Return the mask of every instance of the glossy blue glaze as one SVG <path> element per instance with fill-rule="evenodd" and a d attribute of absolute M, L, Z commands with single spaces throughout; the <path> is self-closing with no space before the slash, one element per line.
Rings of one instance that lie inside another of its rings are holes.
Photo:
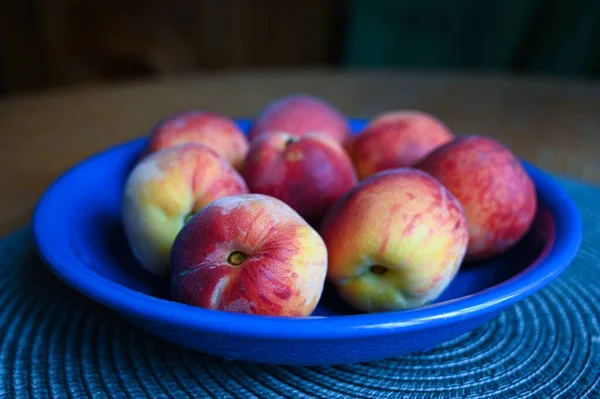
<path fill-rule="evenodd" d="M 427 349 L 463 334 L 492 319 L 508 306 L 539 290 L 555 278 L 570 264 L 580 245 L 582 230 L 580 217 L 572 201 L 550 176 L 529 164 L 524 163 L 537 188 L 540 211 L 530 233 L 509 252 L 490 261 L 475 265 L 465 265 L 443 295 L 433 304 L 415 310 L 366 314 L 360 314 L 343 303 L 328 285 L 313 316 L 306 318 L 280 318 L 229 313 L 197 308 L 169 301 L 165 281 L 158 280 L 143 272 L 130 252 L 120 223 L 120 204 L 124 182 L 146 140 L 139 139 L 113 148 L 89 158 L 68 171 L 49 188 L 40 200 L 33 219 L 33 227 L 40 254 L 52 271 L 74 289 L 116 311 L 132 323 L 162 338 L 193 349 L 227 358 L 258 362 L 297 365 L 334 364 L 375 360 Z M 364 121 L 352 120 L 352 128 L 355 133 L 364 125 Z M 247 131 L 250 122 L 242 120 L 239 124 Z"/>

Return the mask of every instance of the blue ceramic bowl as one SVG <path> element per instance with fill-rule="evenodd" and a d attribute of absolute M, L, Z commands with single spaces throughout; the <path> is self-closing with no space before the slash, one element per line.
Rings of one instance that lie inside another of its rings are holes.
<path fill-rule="evenodd" d="M 572 201 L 550 176 L 530 165 L 524 164 L 536 186 L 539 198 L 539 212 L 531 231 L 511 251 L 488 262 L 464 266 L 448 288 L 435 303 L 415 310 L 360 314 L 345 305 L 328 285 L 314 315 L 306 318 L 285 318 L 247 315 L 203 309 L 169 301 L 165 284 L 141 271 L 127 244 L 120 221 L 120 205 L 125 180 L 147 139 L 138 139 L 93 156 L 74 167 L 57 180 L 41 198 L 33 218 L 33 227 L 40 254 L 52 271 L 74 289 L 116 311 L 133 324 L 164 339 L 199 351 L 224 357 L 255 362 L 295 365 L 314 365 L 369 361 L 424 350 L 461 335 L 496 317 L 502 310 L 542 288 L 560 274 L 571 262 L 579 247 L 582 231 L 580 217 Z M 352 130 L 357 133 L 364 125 L 364 121 L 352 120 Z M 249 121 L 239 121 L 247 132 Z"/>

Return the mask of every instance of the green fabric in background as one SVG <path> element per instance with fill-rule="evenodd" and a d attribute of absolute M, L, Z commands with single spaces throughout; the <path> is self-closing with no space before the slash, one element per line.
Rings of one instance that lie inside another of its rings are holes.
<path fill-rule="evenodd" d="M 600 1 L 596 0 L 429 0 L 351 0 L 347 5 L 345 41 L 341 64 L 346 67 L 395 67 L 455 70 L 473 70 L 591 76 L 600 76 Z"/>

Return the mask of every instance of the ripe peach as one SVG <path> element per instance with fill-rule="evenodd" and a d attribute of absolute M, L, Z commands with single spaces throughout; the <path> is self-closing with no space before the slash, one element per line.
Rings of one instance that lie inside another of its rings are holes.
<path fill-rule="evenodd" d="M 312 313 L 321 296 L 326 276 L 327 263 L 327 250 L 320 236 L 291 208 L 280 200 L 261 194 L 247 194 L 218 199 L 207 206 L 190 219 L 176 238 L 171 255 L 172 275 L 171 291 L 173 300 L 190 305 L 217 310 L 275 316 L 307 316 Z"/>
<path fill-rule="evenodd" d="M 262 136 L 253 142 L 242 172 L 251 192 L 273 196 L 287 203 L 312 225 L 318 224 L 326 211 L 336 200 L 357 183 L 357 178 L 351 161 L 341 145 L 328 137 L 316 134 L 308 134 L 298 137 L 281 132 Z"/>
<path fill-rule="evenodd" d="M 342 143 L 342 146 L 344 150 L 348 155 L 350 158 L 351 156 L 351 152 L 353 143 L 357 136 L 351 135 Z"/>
<path fill-rule="evenodd" d="M 196 110 L 192 110 L 173 115 L 160 122 L 153 130 L 150 136 L 148 145 L 143 155 L 168 147 L 185 143 L 198 143 L 203 144 L 211 148 L 228 161 L 236 170 L 240 170 L 249 148 L 249 144 L 245 135 L 234 121 L 224 116 L 215 113 Z"/>
<path fill-rule="evenodd" d="M 356 136 L 351 145 L 350 154 L 360 179 L 364 179 L 377 172 L 389 169 L 413 166 L 430 152 L 436 148 L 452 140 L 454 136 L 450 130 L 440 121 L 431 115 L 417 111 L 397 111 L 382 114 L 374 119 L 367 127 Z"/>
<path fill-rule="evenodd" d="M 281 131 L 300 136 L 310 133 L 319 133 L 327 136 L 337 141 L 341 144 L 350 136 L 350 129 L 346 118 L 330 104 L 316 97 L 305 95 L 293 95 L 278 99 L 268 104 L 256 118 L 249 134 L 249 138 L 251 142 L 263 134 L 271 134 Z"/>
<path fill-rule="evenodd" d="M 434 151 L 420 163 L 418 167 L 436 177 L 461 203 L 468 221 L 470 238 L 466 259 L 470 261 L 483 260 L 506 251 L 522 237 L 530 227 L 537 209 L 537 202 L 534 184 L 512 152 L 501 144 L 490 138 L 474 136 L 460 138 Z"/>
<path fill-rule="evenodd" d="M 213 150 L 203 145 L 193 143 L 165 148 L 149 155 L 140 161 L 134 168 L 126 181 L 122 209 L 122 218 L 126 235 L 135 256 L 146 270 L 157 275 L 166 275 L 169 270 L 169 257 L 173 241 L 189 216 L 198 211 L 217 198 L 249 192 L 247 186 L 238 172 Z"/>
<path fill-rule="evenodd" d="M 445 289 L 456 275 L 466 251 L 468 240 L 467 222 L 459 203 L 436 179 L 421 171 L 410 168 L 400 168 L 377 173 L 361 182 L 337 202 L 328 212 L 320 229 L 328 250 L 328 278 L 345 301 L 359 310 L 370 312 L 407 309 L 422 306 L 436 299 Z"/>

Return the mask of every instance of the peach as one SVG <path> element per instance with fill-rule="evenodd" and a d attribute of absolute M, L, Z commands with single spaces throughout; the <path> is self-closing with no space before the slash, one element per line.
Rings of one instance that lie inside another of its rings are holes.
<path fill-rule="evenodd" d="M 435 179 L 424 172 L 410 168 L 400 168 L 377 173 L 361 182 L 337 202 L 327 214 L 319 231 L 328 248 L 328 278 L 344 300 L 358 310 L 369 312 L 410 309 L 426 305 L 439 297 L 456 275 L 465 254 L 468 242 L 467 223 L 459 202 Z"/>
<path fill-rule="evenodd" d="M 238 172 L 214 151 L 205 145 L 191 143 L 166 148 L 151 154 L 140 161 L 134 168 L 126 181 L 122 206 L 122 218 L 127 239 L 134 254 L 144 268 L 153 274 L 163 276 L 169 273 L 169 259 L 172 243 L 188 217 L 216 199 L 227 196 L 248 193 L 248 187 Z"/>
<path fill-rule="evenodd" d="M 319 223 L 325 213 L 336 200 L 357 183 L 357 178 L 351 161 L 341 145 L 328 137 L 316 134 L 308 134 L 299 137 L 280 132 L 263 136 L 254 141 L 243 168 L 242 174 L 251 192 L 269 195 L 277 198 L 289 205 L 312 225 Z"/>
<path fill-rule="evenodd" d="M 537 201 L 534 184 L 518 160 L 509 149 L 491 138 L 476 136 L 469 136 L 460 138 L 434 151 L 417 166 L 439 180 L 461 203 L 468 221 L 470 240 L 466 257 L 467 261 L 480 261 L 504 252 L 520 240 L 529 228 L 536 213 Z"/>
<path fill-rule="evenodd" d="M 171 291 L 173 300 L 189 305 L 216 310 L 271 316 L 308 316 L 313 312 L 321 296 L 326 276 L 327 262 L 327 249 L 319 234 L 310 226 L 289 206 L 276 198 L 260 194 L 246 194 L 215 200 L 191 218 L 178 235 L 173 246 L 171 260 L 172 270 Z"/>
<path fill-rule="evenodd" d="M 345 152 L 347 153 L 350 158 L 351 156 L 351 152 L 353 143 L 357 136 L 352 135 L 346 139 L 342 144 L 342 148 L 343 147 Z"/>
<path fill-rule="evenodd" d="M 255 120 L 248 137 L 251 142 L 263 134 L 271 134 L 281 131 L 300 136 L 310 133 L 319 133 L 327 136 L 337 141 L 341 144 L 350 136 L 350 129 L 346 118 L 330 104 L 316 97 L 298 94 L 280 98 L 266 105 L 262 111 Z"/>
<path fill-rule="evenodd" d="M 191 110 L 173 115 L 158 123 L 151 132 L 148 145 L 144 152 L 145 155 L 167 147 L 187 143 L 198 143 L 203 144 L 211 148 L 228 161 L 236 170 L 240 170 L 249 148 L 249 143 L 244 133 L 233 120 L 219 114 L 197 110 Z"/>
<path fill-rule="evenodd" d="M 438 119 L 426 113 L 418 111 L 396 111 L 382 114 L 376 118 L 354 138 L 349 151 L 360 179 L 364 179 L 373 174 L 384 170 L 403 167 L 412 167 L 429 153 L 440 146 L 452 140 L 454 136 L 450 130 Z"/>

